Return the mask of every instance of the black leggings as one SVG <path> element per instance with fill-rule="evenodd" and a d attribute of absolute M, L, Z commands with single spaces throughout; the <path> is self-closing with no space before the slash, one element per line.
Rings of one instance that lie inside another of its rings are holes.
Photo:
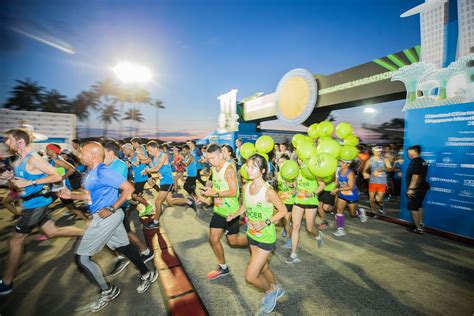
<path fill-rule="evenodd" d="M 184 188 L 187 193 L 192 196 L 196 195 L 195 191 L 196 189 L 196 181 L 197 177 L 190 177 L 188 176 L 184 184 Z"/>
<path fill-rule="evenodd" d="M 204 186 L 206 185 L 205 181 L 201 178 L 201 170 L 203 169 L 198 169 L 197 171 L 197 175 L 196 179 Z"/>

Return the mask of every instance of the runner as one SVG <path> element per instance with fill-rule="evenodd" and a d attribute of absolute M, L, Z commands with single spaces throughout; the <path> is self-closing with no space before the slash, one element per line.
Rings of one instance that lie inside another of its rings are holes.
<path fill-rule="evenodd" d="M 146 229 L 151 229 L 158 228 L 162 207 L 162 203 L 166 200 L 169 206 L 182 205 L 186 205 L 196 209 L 193 199 L 173 198 L 171 194 L 169 194 L 173 187 L 174 180 L 172 174 L 171 165 L 169 164 L 168 153 L 159 149 L 161 148 L 156 141 L 151 141 L 147 143 L 147 148 L 152 158 L 151 165 L 152 167 L 144 170 L 144 172 L 150 174 L 155 172 L 159 172 L 161 176 L 160 183 L 160 190 L 155 200 L 155 213 L 152 217 L 153 220 L 149 224 L 144 225 Z"/>
<path fill-rule="evenodd" d="M 319 202 L 318 205 L 318 213 L 322 222 L 318 227 L 320 229 L 325 229 L 329 226 L 325 218 L 326 212 L 330 212 L 333 211 L 335 202 L 335 196 L 330 193 L 336 186 L 335 180 L 333 176 L 328 177 L 320 180 L 324 183 L 324 187 L 318 197 Z"/>
<path fill-rule="evenodd" d="M 188 147 L 189 146 L 191 153 L 194 157 L 194 159 L 196 162 L 196 170 L 197 168 L 196 176 L 196 180 L 199 181 L 204 187 L 207 183 L 201 178 L 202 162 L 202 152 L 197 148 L 194 140 L 191 140 L 187 142 Z"/>
<path fill-rule="evenodd" d="M 355 175 L 350 166 L 351 161 L 340 160 L 341 165 L 337 172 L 336 187 L 332 190 L 331 194 L 338 196 L 337 205 L 336 204 L 337 213 L 335 217 L 337 229 L 333 234 L 337 237 L 346 236 L 345 228 L 344 211 L 347 204 L 352 217 L 359 217 L 361 222 L 366 222 L 366 215 L 364 209 L 357 209 L 359 196 L 359 192 L 355 183 Z"/>
<path fill-rule="evenodd" d="M 68 162 L 64 160 L 60 154 L 61 150 L 60 146 L 55 144 L 50 143 L 46 147 L 46 153 L 48 157 L 49 155 L 51 165 L 56 168 L 64 168 L 65 173 L 62 177 L 61 183 L 62 181 L 69 190 L 77 190 L 81 188 L 81 176 L 76 170 L 74 166 Z M 77 208 L 73 200 L 65 199 L 60 198 L 62 203 L 68 210 L 70 212 L 79 218 L 85 221 L 90 221 L 86 214 Z"/>
<path fill-rule="evenodd" d="M 102 309 L 120 294 L 120 288 L 107 284 L 98 265 L 90 258 L 101 250 L 106 244 L 111 250 L 116 250 L 126 256 L 137 268 L 141 273 L 140 283 L 136 290 L 139 294 L 144 293 L 158 277 L 156 270 L 149 270 L 143 261 L 138 250 L 130 244 L 123 223 L 124 214 L 121 205 L 129 198 L 133 191 L 133 186 L 122 176 L 103 163 L 105 153 L 101 144 L 94 142 L 90 142 L 83 145 L 81 161 L 91 169 L 85 182 L 85 188 L 89 193 L 72 193 L 64 188 L 59 194 L 64 198 L 86 200 L 90 200 L 90 208 L 93 218 L 91 225 L 87 228 L 76 252 L 77 263 L 98 286 L 102 292 L 99 299 L 89 306 L 92 312 L 96 312 Z"/>
<path fill-rule="evenodd" d="M 372 148 L 373 153 L 373 157 L 371 157 L 364 167 L 363 174 L 365 179 L 369 179 L 369 196 L 371 211 L 376 217 L 378 213 L 384 214 L 384 196 L 386 191 L 387 185 L 387 171 L 391 169 L 390 162 L 386 159 L 381 157 L 382 150 L 382 146 L 376 146 Z M 377 205 L 379 209 L 377 214 L 376 207 Z M 369 172 L 369 167 L 370 169 L 370 175 Z"/>
<path fill-rule="evenodd" d="M 242 145 L 242 140 L 239 138 L 237 138 L 235 142 L 235 154 L 237 162 L 237 169 L 240 170 L 240 169 L 243 164 L 243 162 L 242 157 L 240 153 L 240 149 Z"/>
<path fill-rule="evenodd" d="M 187 174 L 185 182 L 183 187 L 186 192 L 193 198 L 196 198 L 196 186 L 197 172 L 196 163 L 194 155 L 192 155 L 190 148 L 187 144 L 183 146 L 184 160 L 184 165 L 186 168 L 186 174 Z"/>
<path fill-rule="evenodd" d="M 244 203 L 236 213 L 228 215 L 227 221 L 230 222 L 239 217 L 242 213 L 246 212 L 248 217 L 248 228 L 247 233 L 251 256 L 245 275 L 246 281 L 265 293 L 262 303 L 261 310 L 265 313 L 270 313 L 274 310 L 277 300 L 285 294 L 285 290 L 276 281 L 275 276 L 269 265 L 269 258 L 271 251 L 275 250 L 276 240 L 276 232 L 274 223 L 276 223 L 286 215 L 287 209 L 276 193 L 267 182 L 268 166 L 266 159 L 259 154 L 255 154 L 248 159 L 247 163 L 250 182 L 246 184 L 243 190 L 243 197 Z M 274 215 L 274 208 L 278 210 Z"/>
<path fill-rule="evenodd" d="M 143 174 L 143 171 L 151 160 L 147 157 L 144 154 L 143 148 L 139 146 L 134 152 L 134 148 L 131 144 L 127 143 L 122 146 L 125 157 L 128 159 L 130 168 L 132 172 L 132 174 L 134 185 L 134 191 L 132 195 L 132 199 L 144 205 L 145 209 L 139 212 L 139 217 L 144 217 L 149 215 L 153 213 L 153 206 L 148 203 L 142 196 L 145 185 L 148 179 L 148 174 Z"/>
<path fill-rule="evenodd" d="M 124 213 L 123 225 L 127 233 L 128 238 L 133 245 L 139 250 L 143 261 L 146 263 L 154 258 L 154 251 L 146 246 L 142 241 L 144 237 L 140 228 L 141 240 L 136 233 L 131 230 L 130 223 L 131 221 L 129 217 L 135 215 L 130 213 L 130 204 L 127 200 L 122 206 Z M 128 168 L 126 163 L 118 158 L 120 150 L 120 145 L 115 141 L 111 139 L 104 141 L 103 145 L 105 154 L 104 163 L 127 180 L 128 175 Z M 128 265 L 130 261 L 122 255 L 118 254 L 114 265 L 109 275 L 113 276 L 118 274 L 124 270 Z"/>
<path fill-rule="evenodd" d="M 284 229 L 285 235 L 287 238 L 283 248 L 290 249 L 292 244 L 291 237 L 292 226 L 290 225 L 292 210 L 294 204 L 296 192 L 296 181 L 286 181 L 281 175 L 279 171 L 277 175 L 278 190 L 278 194 L 281 201 L 286 205 L 287 212 L 282 220 L 284 225 Z M 287 154 L 282 154 L 278 162 L 280 167 L 282 166 L 284 162 L 290 159 Z"/>
<path fill-rule="evenodd" d="M 11 181 L 15 187 L 22 189 L 23 209 L 22 216 L 16 224 L 14 232 L 9 241 L 9 247 L 10 249 L 6 263 L 3 277 L 0 281 L 0 295 L 5 295 L 11 293 L 13 289 L 13 279 L 20 264 L 23 253 L 26 238 L 31 232 L 35 226 L 39 226 L 41 229 L 49 238 L 63 236 L 82 236 L 85 230 L 74 227 L 57 227 L 48 214 L 48 205 L 52 203 L 52 198 L 44 188 L 45 185 L 59 181 L 61 181 L 61 176 L 57 173 L 56 169 L 32 150 L 30 143 L 32 139 L 30 135 L 27 131 L 20 129 L 11 129 L 6 132 L 6 145 L 19 156 L 14 165 L 14 172 L 9 170 L 2 173 L 2 178 Z"/>
<path fill-rule="evenodd" d="M 184 159 L 180 152 L 179 148 L 175 147 L 173 147 L 173 160 L 172 164 L 174 167 L 176 171 L 175 170 L 174 183 L 173 190 L 175 193 L 179 189 L 180 189 L 178 182 L 180 180 L 184 182 L 183 178 L 184 176 L 185 167 L 184 163 Z"/>
<path fill-rule="evenodd" d="M 296 252 L 299 241 L 299 236 L 303 215 L 305 216 L 306 228 L 307 232 L 311 234 L 316 239 L 318 247 L 321 247 L 323 243 L 323 235 L 314 224 L 318 206 L 318 194 L 324 189 L 324 183 L 316 180 L 310 180 L 305 178 L 300 172 L 296 181 L 296 189 L 297 193 L 295 199 L 295 203 L 292 210 L 292 244 L 290 257 L 285 262 L 290 264 L 301 262 Z"/>
<path fill-rule="evenodd" d="M 207 148 L 208 159 L 212 167 L 212 188 L 207 186 L 202 191 L 202 195 L 214 198 L 214 213 L 210 223 L 209 236 L 209 241 L 218 262 L 217 269 L 208 273 L 208 279 L 213 280 L 231 273 L 225 261 L 224 250 L 220 240 L 223 234 L 225 234 L 229 246 L 244 247 L 248 245 L 248 241 L 246 236 L 239 233 L 239 216 L 230 221 L 227 221 L 227 216 L 238 211 L 239 207 L 238 198 L 239 194 L 236 171 L 229 163 L 224 160 L 221 149 L 217 144 L 212 144 Z"/>

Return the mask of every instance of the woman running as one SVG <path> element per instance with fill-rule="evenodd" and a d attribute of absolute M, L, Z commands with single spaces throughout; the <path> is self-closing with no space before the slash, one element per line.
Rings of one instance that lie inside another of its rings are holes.
<path fill-rule="evenodd" d="M 228 222 L 246 212 L 249 220 L 247 233 L 251 255 L 251 258 L 246 271 L 246 281 L 261 290 L 265 292 L 261 308 L 264 313 L 270 313 L 274 310 L 277 300 L 285 294 L 285 290 L 276 281 L 275 276 L 269 266 L 269 258 L 271 251 L 275 249 L 276 241 L 276 232 L 274 223 L 284 217 L 287 212 L 286 207 L 280 199 L 277 194 L 267 182 L 267 172 L 268 165 L 264 157 L 256 154 L 248 158 L 248 174 L 251 181 L 245 185 L 243 198 L 244 202 L 237 213 L 232 214 L 227 217 Z M 278 210 L 274 216 L 274 208 Z"/>

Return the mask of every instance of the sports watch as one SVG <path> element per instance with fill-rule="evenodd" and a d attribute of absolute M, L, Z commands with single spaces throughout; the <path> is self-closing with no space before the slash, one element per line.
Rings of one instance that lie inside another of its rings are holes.
<path fill-rule="evenodd" d="M 273 223 L 271 221 L 270 219 L 266 219 L 265 222 L 266 225 L 269 226 Z"/>

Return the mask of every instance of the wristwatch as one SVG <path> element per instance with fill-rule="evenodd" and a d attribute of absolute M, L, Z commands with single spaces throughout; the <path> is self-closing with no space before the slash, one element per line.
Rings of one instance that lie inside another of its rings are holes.
<path fill-rule="evenodd" d="M 31 181 L 32 185 L 37 185 L 37 181 L 35 180 L 33 180 Z"/>
<path fill-rule="evenodd" d="M 214 195 L 215 198 L 219 198 L 220 196 L 219 192 L 216 192 Z"/>
<path fill-rule="evenodd" d="M 269 226 L 273 223 L 271 221 L 270 219 L 266 219 L 265 222 L 266 225 Z"/>
<path fill-rule="evenodd" d="M 108 209 L 110 212 L 115 213 L 116 209 L 112 206 L 110 206 L 105 209 Z"/>

